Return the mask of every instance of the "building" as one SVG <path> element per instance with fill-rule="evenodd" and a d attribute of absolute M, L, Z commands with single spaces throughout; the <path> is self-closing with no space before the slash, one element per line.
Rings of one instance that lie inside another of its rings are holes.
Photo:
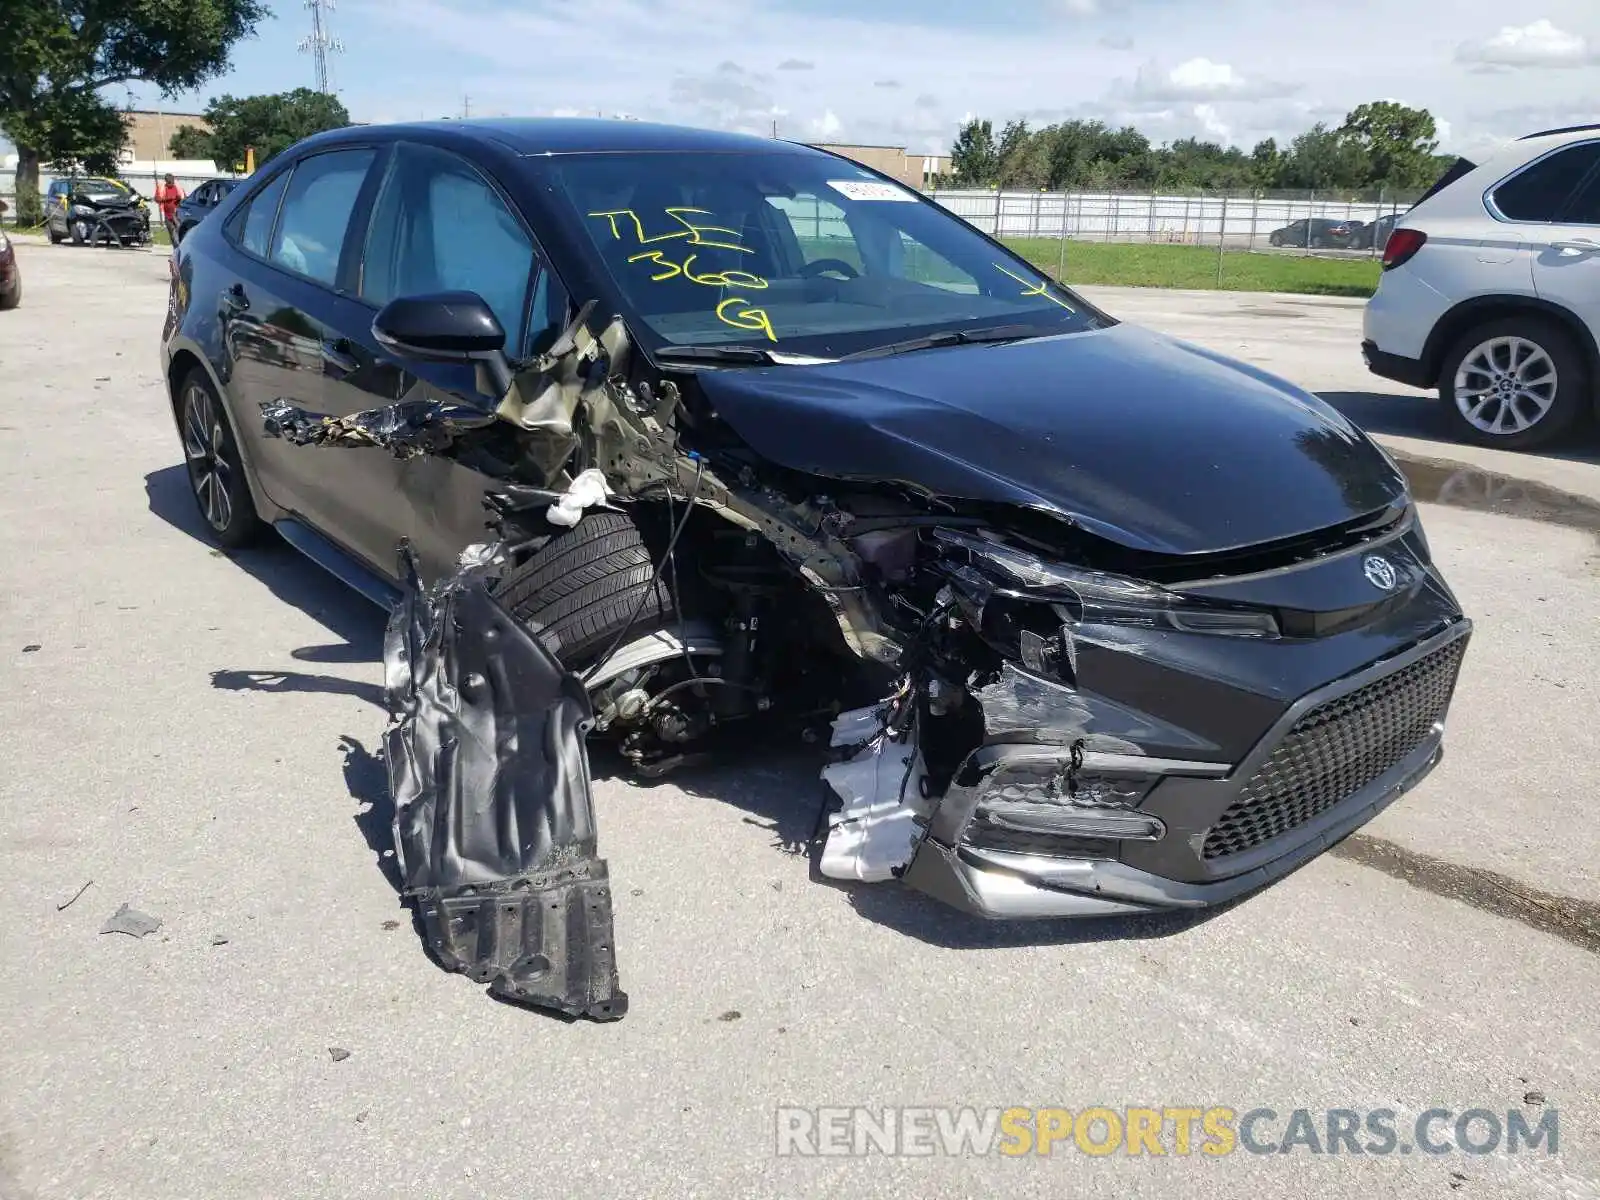
<path fill-rule="evenodd" d="M 817 143 L 811 143 L 814 148 L 835 153 L 890 176 L 913 188 L 932 187 L 940 175 L 948 175 L 950 169 L 949 155 L 924 155 L 910 153 L 905 146 Z"/>
<path fill-rule="evenodd" d="M 171 137 L 181 128 L 188 126 L 209 132 L 210 126 L 201 114 L 150 110 L 129 110 L 123 115 L 129 132 L 123 158 L 141 161 L 165 160 L 172 157 L 169 145 Z"/>

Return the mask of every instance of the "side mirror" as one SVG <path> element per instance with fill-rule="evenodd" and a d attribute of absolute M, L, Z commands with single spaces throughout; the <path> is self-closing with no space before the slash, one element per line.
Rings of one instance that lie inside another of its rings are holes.
<path fill-rule="evenodd" d="M 457 291 L 396 298 L 384 306 L 373 320 L 372 333 L 378 344 L 395 356 L 423 361 L 469 363 L 480 367 L 479 377 L 486 380 L 497 400 L 509 390 L 512 380 L 510 365 L 504 350 L 506 334 L 489 305 L 475 292 Z"/>

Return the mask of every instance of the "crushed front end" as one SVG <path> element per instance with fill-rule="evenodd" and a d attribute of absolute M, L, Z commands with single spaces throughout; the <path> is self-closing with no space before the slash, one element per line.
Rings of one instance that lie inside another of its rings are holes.
<path fill-rule="evenodd" d="M 1271 882 L 1330 847 L 1424 777 L 1442 755 L 1443 725 L 1472 626 L 1433 565 L 1413 508 L 1403 503 L 1340 528 L 1248 551 L 1186 562 L 1146 558 L 1139 573 L 1067 565 L 1012 537 L 943 527 L 919 539 L 923 566 L 905 576 L 901 592 L 931 594 L 900 691 L 882 705 L 841 715 L 832 740 L 842 759 L 823 772 L 838 798 L 820 868 L 834 878 L 900 880 L 962 909 L 991 918 L 1086 916 L 1205 906 L 1227 901 Z"/>

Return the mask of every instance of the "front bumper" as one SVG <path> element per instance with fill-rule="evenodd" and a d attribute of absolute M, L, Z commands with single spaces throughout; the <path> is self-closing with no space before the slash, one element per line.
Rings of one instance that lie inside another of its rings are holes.
<path fill-rule="evenodd" d="M 1078 917 L 1205 907 L 1233 900 L 1286 875 L 1357 829 L 1426 776 L 1441 758 L 1444 720 L 1472 626 L 1463 616 L 1431 636 L 1314 691 L 1291 704 L 1237 765 L 1152 759 L 1142 774 L 1161 778 L 1139 804 L 1121 815 L 1149 818 L 1159 834 L 1122 842 L 1079 838 L 1067 853 L 1052 852 L 1051 838 L 997 845 L 976 815 L 982 810 L 984 783 L 953 788 L 937 808 L 901 877 L 909 885 L 975 915 L 997 919 Z M 1024 757 L 1067 771 L 1071 755 L 1067 746 L 1015 745 L 1005 748 L 1013 760 Z M 1138 757 L 1089 753 L 1079 763 L 1090 771 L 1132 774 Z"/>

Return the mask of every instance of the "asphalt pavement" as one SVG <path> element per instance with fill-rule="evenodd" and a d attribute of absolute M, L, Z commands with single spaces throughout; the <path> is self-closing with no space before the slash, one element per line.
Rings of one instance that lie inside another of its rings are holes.
<path fill-rule="evenodd" d="M 479 987 L 428 962 L 390 880 L 379 657 L 383 615 L 282 545 L 226 556 L 207 543 L 187 486 L 156 356 L 168 269 L 161 253 L 58 248 L 23 244 L 24 306 L 0 316 L 0 933 L 0 1198 L 184 1197 L 823 1196 L 1600 1197 L 1600 835 L 1591 817 L 1600 783 L 1600 445 L 1559 457 L 1478 453 L 1445 441 L 1429 401 L 1367 375 L 1358 356 L 1360 305 L 1318 298 L 1091 289 L 1112 312 L 1252 360 L 1323 392 L 1408 458 L 1435 553 L 1476 624 L 1439 769 L 1355 838 L 1266 891 L 1206 918 L 986 925 L 891 885 L 847 887 L 812 880 L 804 851 L 821 795 L 804 746 L 759 745 L 747 760 L 640 785 L 604 767 L 596 788 L 601 844 L 615 883 L 617 952 L 632 1011 L 618 1024 L 571 1023 L 490 1001 Z M 1049 1155 L 778 1155 L 779 1106 L 1271 1108 L 1257 1140 L 1283 1139 L 1292 1111 L 1395 1109 L 1405 1136 L 1425 1109 L 1558 1117 L 1559 1147 L 1469 1154 L 1441 1123 L 1444 1153 L 1279 1153 L 1088 1155 L 1067 1139 Z M 145 937 L 100 931 L 124 903 L 161 923 Z"/>

